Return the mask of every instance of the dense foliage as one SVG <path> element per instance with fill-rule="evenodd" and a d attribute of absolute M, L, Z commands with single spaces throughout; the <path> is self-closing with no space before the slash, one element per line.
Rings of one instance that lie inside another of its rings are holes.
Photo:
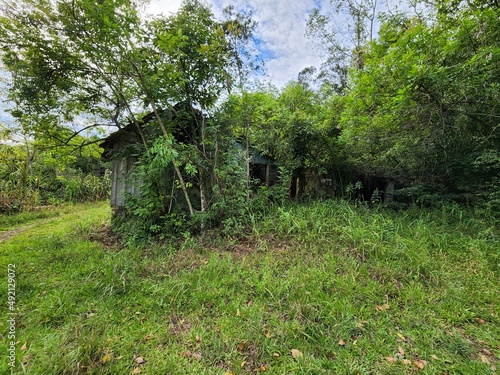
<path fill-rule="evenodd" d="M 500 34 L 499 9 L 496 4 L 466 3 L 445 0 L 434 3 L 412 3 L 409 12 L 377 13 L 377 2 L 332 1 L 330 11 L 315 9 L 310 15 L 306 33 L 324 47 L 325 62 L 318 74 L 308 67 L 282 89 L 248 84 L 252 74 L 260 69 L 259 60 L 250 46 L 256 25 L 250 14 L 226 8 L 223 20 L 218 20 L 207 5 L 197 0 L 185 0 L 177 14 L 141 19 L 137 2 L 130 0 L 96 2 L 88 0 L 31 1 L 4 1 L 0 27 L 2 62 L 13 77 L 8 94 L 15 106 L 12 113 L 30 144 L 53 143 L 58 147 L 71 142 L 82 131 L 129 124 L 136 125 L 142 141 L 135 147 L 137 159 L 136 177 L 141 183 L 140 194 L 129 197 L 128 214 L 142 230 L 156 234 L 183 228 L 203 228 L 223 224 L 228 228 L 242 228 L 270 202 L 282 202 L 285 195 L 295 198 L 334 195 L 380 202 L 429 203 L 451 199 L 466 203 L 486 202 L 492 210 L 500 206 L 500 108 Z M 281 176 L 275 189 L 252 181 L 250 160 L 256 154 L 272 158 Z M 150 112 L 150 126 L 155 127 L 156 139 L 145 139 L 139 119 Z M 329 193 L 309 186 L 312 176 L 333 186 Z M 349 19 L 347 30 L 334 30 L 335 17 L 342 13 Z M 163 116 L 168 109 L 173 116 Z"/>
<path fill-rule="evenodd" d="M 497 105 L 500 101 L 500 26 L 498 9 L 488 8 L 459 10 L 451 15 L 438 13 L 434 22 L 403 15 L 386 19 L 382 26 L 379 39 L 371 44 L 365 59 L 364 70 L 352 70 L 350 86 L 341 120 L 342 132 L 341 141 L 350 152 L 345 153 L 353 168 L 366 176 L 372 175 L 393 178 L 403 187 L 412 187 L 417 194 L 432 193 L 470 198 L 485 197 L 498 200 L 500 162 L 500 109 Z"/>
<path fill-rule="evenodd" d="M 108 198 L 111 185 L 110 180 L 109 165 L 101 160 L 99 151 L 96 145 L 86 147 L 78 151 L 73 151 L 69 148 L 26 141 L 22 144 L 0 144 L 0 212 L 12 212 L 31 209 L 43 205 L 51 205 L 63 202 L 74 202 L 100 200 Z"/>

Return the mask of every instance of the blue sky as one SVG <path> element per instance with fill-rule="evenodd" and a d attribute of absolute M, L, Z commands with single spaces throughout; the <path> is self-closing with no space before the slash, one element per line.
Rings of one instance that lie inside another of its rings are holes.
<path fill-rule="evenodd" d="M 314 46 L 312 41 L 305 36 L 306 26 L 309 15 L 313 8 L 319 8 L 326 11 L 331 10 L 330 0 L 205 0 L 211 7 L 216 17 L 221 17 L 223 7 L 231 5 L 237 9 L 245 11 L 252 10 L 254 20 L 258 22 L 256 33 L 257 46 L 264 60 L 268 80 L 279 88 L 283 86 L 292 79 L 296 79 L 300 71 L 307 67 L 313 66 L 320 67 L 322 59 L 319 52 Z M 148 14 L 157 14 L 161 13 L 168 15 L 178 10 L 182 0 L 151 0 L 146 10 Z M 407 9 L 407 6 L 402 6 L 406 0 L 377 0 L 377 9 L 390 7 L 392 9 Z M 336 23 L 337 31 L 340 35 L 347 32 L 347 25 L 340 15 Z"/>
<path fill-rule="evenodd" d="M 291 80 L 296 79 L 299 72 L 310 65 L 319 66 L 321 61 L 312 44 L 305 36 L 306 21 L 311 10 L 320 5 L 327 6 L 330 0 L 205 0 L 211 5 L 213 13 L 218 17 L 222 14 L 222 9 L 231 4 L 237 9 L 253 11 L 253 17 L 258 23 L 255 39 L 257 43 L 256 46 L 264 60 L 267 79 L 277 87 L 281 87 Z M 152 0 L 146 10 L 148 14 L 157 14 L 162 13 L 167 15 L 176 11 L 180 6 L 181 0 Z"/>

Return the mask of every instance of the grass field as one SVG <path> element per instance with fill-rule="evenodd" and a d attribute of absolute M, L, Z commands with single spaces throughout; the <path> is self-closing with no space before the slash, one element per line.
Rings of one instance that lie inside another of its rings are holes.
<path fill-rule="evenodd" d="M 493 220 L 452 207 L 431 211 L 415 210 L 399 213 L 356 206 L 340 201 L 331 201 L 277 208 L 246 233 L 230 238 L 220 239 L 213 233 L 179 242 L 125 247 L 107 231 L 110 208 L 104 204 L 75 205 L 37 216 L 1 218 L 3 238 L 0 243 L 1 305 L 0 334 L 0 373 L 34 374 L 279 374 L 496 374 L 500 369 L 500 235 Z M 15 315 L 8 315 L 8 264 L 15 264 Z M 14 369 L 9 366 L 9 320 L 13 316 L 15 320 L 16 359 Z"/>

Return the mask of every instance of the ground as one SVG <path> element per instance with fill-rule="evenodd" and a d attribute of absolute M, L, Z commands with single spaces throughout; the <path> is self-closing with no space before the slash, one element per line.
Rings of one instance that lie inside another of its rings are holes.
<path fill-rule="evenodd" d="M 16 361 L 13 373 L 56 374 L 330 374 L 495 374 L 500 354 L 499 239 L 496 227 L 486 219 L 458 209 L 394 213 L 334 201 L 278 208 L 246 233 L 222 239 L 216 233 L 174 241 L 136 245 L 126 244 L 113 234 L 109 225 L 110 208 L 104 203 L 88 204 L 53 209 L 48 212 L 1 218 L 0 266 L 7 276 L 8 264 L 16 264 L 14 305 Z M 1 320 L 0 352 L 8 352 L 8 310 L 3 308 Z M 2 358 L 0 373 L 10 373 L 9 363 Z M 7 296 L 8 285 L 3 283 L 0 295 Z"/>

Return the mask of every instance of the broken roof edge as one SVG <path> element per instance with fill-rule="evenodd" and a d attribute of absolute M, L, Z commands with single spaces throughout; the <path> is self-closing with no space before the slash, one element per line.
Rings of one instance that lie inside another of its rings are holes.
<path fill-rule="evenodd" d="M 146 114 L 136 121 L 132 120 L 129 120 L 128 124 L 115 132 L 110 134 L 109 136 L 103 139 L 99 146 L 106 150 L 112 148 L 112 145 L 119 141 L 124 137 L 128 137 L 132 135 L 139 137 L 140 136 L 136 123 L 142 128 L 146 125 L 156 120 L 156 113 L 153 111 Z M 177 117 L 177 112 L 181 110 L 186 103 L 180 102 L 165 109 L 158 109 L 158 114 L 163 118 L 166 113 L 171 121 Z M 191 107 L 194 112 L 195 116 L 202 116 L 206 119 L 206 114 L 201 110 L 191 105 Z"/>
<path fill-rule="evenodd" d="M 135 136 L 140 137 L 137 127 L 138 124 L 141 128 L 155 120 L 156 116 L 155 112 L 151 112 L 141 117 L 139 120 L 133 120 L 129 121 L 127 125 L 112 133 L 102 140 L 102 142 L 98 145 L 105 150 L 105 151 L 111 149 L 114 144 L 120 141 L 124 138 L 128 138 L 132 135 Z M 169 109 L 160 109 L 159 112 L 160 116 L 172 111 Z"/>

